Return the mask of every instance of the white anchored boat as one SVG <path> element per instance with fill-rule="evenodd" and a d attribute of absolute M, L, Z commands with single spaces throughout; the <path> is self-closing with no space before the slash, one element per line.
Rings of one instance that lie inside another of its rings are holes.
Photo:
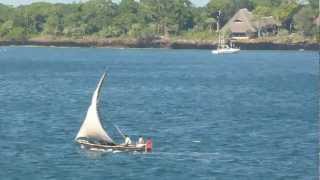
<path fill-rule="evenodd" d="M 240 51 L 240 49 L 238 48 L 229 47 L 227 44 L 220 44 L 222 45 L 218 45 L 218 48 L 211 51 L 213 55 L 214 54 L 227 54 L 236 53 Z"/>
<path fill-rule="evenodd" d="M 230 42 L 230 46 L 226 44 L 224 39 L 225 38 L 221 39 L 220 34 L 219 32 L 219 40 L 218 45 L 216 50 L 212 50 L 212 53 L 215 54 L 225 54 L 236 53 L 240 51 L 240 48 L 236 48 L 232 46 L 234 45 L 231 43 Z"/>
<path fill-rule="evenodd" d="M 101 78 L 98 84 L 96 89 L 93 94 L 92 99 L 85 118 L 81 127 L 75 139 L 75 141 L 83 147 L 90 149 L 101 149 L 109 151 L 111 150 L 124 151 L 145 151 L 145 144 L 133 145 L 127 145 L 117 144 L 108 134 L 103 127 L 99 115 L 98 111 L 99 99 L 102 86 L 104 81 L 106 77 L 106 73 L 104 73 Z"/>
<path fill-rule="evenodd" d="M 234 45 L 230 42 L 230 46 L 225 43 L 225 41 L 224 37 L 222 38 L 221 39 L 220 25 L 219 24 L 221 12 L 219 9 L 219 15 L 217 16 L 218 22 L 218 30 L 217 28 L 218 34 L 218 38 L 219 36 L 218 42 L 217 49 L 210 51 L 214 54 L 225 54 L 236 53 L 240 51 L 240 48 L 236 48 L 232 46 Z"/>

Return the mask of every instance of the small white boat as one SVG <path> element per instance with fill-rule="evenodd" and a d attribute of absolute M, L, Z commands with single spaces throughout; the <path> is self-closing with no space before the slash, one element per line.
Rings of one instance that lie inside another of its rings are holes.
<path fill-rule="evenodd" d="M 82 125 L 75 139 L 75 141 L 85 148 L 90 149 L 99 149 L 117 151 L 146 151 L 146 144 L 133 145 L 129 145 L 117 144 L 108 134 L 103 127 L 99 117 L 98 108 L 100 94 L 101 88 L 106 76 L 105 72 L 102 76 L 92 97 L 91 103 L 87 111 L 87 113 Z"/>
<path fill-rule="evenodd" d="M 218 42 L 217 49 L 211 50 L 212 54 L 225 54 L 236 53 L 240 51 L 240 48 L 237 48 L 233 46 L 232 42 L 230 42 L 230 46 L 225 43 L 224 37 L 221 38 L 220 25 L 218 25 L 218 32 L 219 33 L 218 38 L 219 36 Z M 218 24 L 219 24 L 220 19 L 221 11 L 219 11 L 219 16 L 217 17 L 218 19 Z"/>
<path fill-rule="evenodd" d="M 214 54 L 225 54 L 236 53 L 240 51 L 240 48 L 236 48 L 232 46 L 234 45 L 230 42 L 231 48 L 229 45 L 225 44 L 225 41 L 223 40 L 221 40 L 220 35 L 219 33 L 219 41 L 217 49 L 210 51 Z"/>
<path fill-rule="evenodd" d="M 240 51 L 240 49 L 238 48 L 232 48 L 226 45 L 222 48 L 217 48 L 216 50 L 212 50 L 212 53 L 215 54 L 221 54 L 236 53 Z"/>

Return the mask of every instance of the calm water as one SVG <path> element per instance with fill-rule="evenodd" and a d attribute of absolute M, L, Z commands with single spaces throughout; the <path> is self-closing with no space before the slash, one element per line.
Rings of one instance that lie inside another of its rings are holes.
<path fill-rule="evenodd" d="M 318 79 L 318 55 L 314 52 L 276 51 L 244 51 L 239 54 L 222 56 L 214 56 L 208 51 L 195 50 L 129 49 L 55 48 L 1 47 L 0 51 L 0 131 L 1 135 L 0 144 L 0 179 L 84 179 L 157 179 L 162 180 L 213 179 L 241 179 L 248 180 L 267 179 L 309 180 L 317 179 L 318 145 L 317 105 Z M 150 154 L 112 153 L 89 152 L 81 149 L 73 141 L 85 115 L 93 91 L 101 74 L 107 68 L 109 76 L 102 93 L 101 113 L 104 125 L 117 142 L 122 140 L 113 125 L 117 125 L 135 140 L 139 134 L 152 137 L 154 141 L 154 152 Z"/>

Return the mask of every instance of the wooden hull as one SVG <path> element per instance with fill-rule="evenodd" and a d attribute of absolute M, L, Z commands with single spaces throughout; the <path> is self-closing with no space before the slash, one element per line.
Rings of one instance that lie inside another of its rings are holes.
<path fill-rule="evenodd" d="M 104 150 L 121 151 L 132 151 L 145 152 L 145 145 L 139 146 L 138 147 L 134 145 L 124 146 L 126 145 L 116 145 L 112 146 L 108 145 L 95 144 L 87 142 L 88 141 L 77 140 L 76 142 L 85 147 L 85 148 L 92 149 L 100 149 Z"/>

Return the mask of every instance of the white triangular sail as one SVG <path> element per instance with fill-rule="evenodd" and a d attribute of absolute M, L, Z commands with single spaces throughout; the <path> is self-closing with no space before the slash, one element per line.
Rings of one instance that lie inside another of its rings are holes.
<path fill-rule="evenodd" d="M 106 76 L 105 72 L 102 76 L 92 97 L 91 105 L 89 107 L 84 121 L 75 139 L 82 138 L 89 138 L 108 143 L 114 143 L 114 142 L 107 133 L 104 129 L 101 123 L 100 118 L 98 112 L 98 107 L 100 92 L 103 82 Z"/>

